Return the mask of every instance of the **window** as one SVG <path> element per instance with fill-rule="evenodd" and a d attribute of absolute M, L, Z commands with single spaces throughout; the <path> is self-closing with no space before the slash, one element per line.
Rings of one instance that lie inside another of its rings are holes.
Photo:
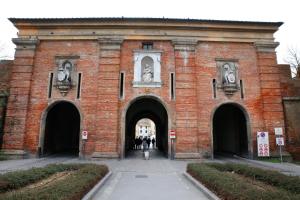
<path fill-rule="evenodd" d="M 153 48 L 153 43 L 151 42 L 144 42 L 146 43 L 142 43 L 142 48 L 145 50 L 152 50 Z"/>
<path fill-rule="evenodd" d="M 78 77 L 77 88 L 77 99 L 80 99 L 81 91 L 81 78 L 82 74 L 80 73 L 78 73 Z"/>
<path fill-rule="evenodd" d="M 49 81 L 48 88 L 48 98 L 51 98 L 52 94 L 52 90 L 53 80 L 53 73 L 50 73 Z"/>
<path fill-rule="evenodd" d="M 216 99 L 216 79 L 213 79 L 212 83 L 213 89 L 213 98 Z"/>
<path fill-rule="evenodd" d="M 124 99 L 124 74 L 125 76 L 124 72 L 121 72 L 120 74 L 120 78 L 119 93 L 119 97 L 120 99 Z"/>
<path fill-rule="evenodd" d="M 170 75 L 170 80 L 171 78 L 170 83 L 170 90 L 171 100 L 175 100 L 175 74 L 173 71 Z"/>

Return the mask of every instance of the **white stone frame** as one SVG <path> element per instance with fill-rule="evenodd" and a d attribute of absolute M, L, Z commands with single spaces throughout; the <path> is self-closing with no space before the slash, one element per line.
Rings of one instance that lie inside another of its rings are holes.
<path fill-rule="evenodd" d="M 134 53 L 134 74 L 133 87 L 161 87 L 162 83 L 161 78 L 161 55 L 162 51 L 154 50 L 135 50 Z M 142 69 L 142 59 L 146 57 L 150 57 L 153 61 L 153 68 L 154 70 L 153 81 L 149 82 L 146 82 L 142 81 L 142 73 L 141 75 Z"/>

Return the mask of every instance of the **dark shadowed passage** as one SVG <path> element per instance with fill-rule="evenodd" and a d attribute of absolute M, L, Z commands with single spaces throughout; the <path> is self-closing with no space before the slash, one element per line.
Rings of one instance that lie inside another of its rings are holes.
<path fill-rule="evenodd" d="M 157 149 L 163 153 L 163 155 L 168 156 L 168 117 L 167 112 L 163 105 L 157 100 L 149 97 L 145 97 L 135 101 L 135 102 L 131 104 L 127 111 L 126 116 L 126 120 L 125 143 L 125 156 L 127 156 L 130 151 L 134 149 L 134 143 L 136 134 L 136 125 L 138 121 L 144 118 L 150 119 L 154 122 L 155 126 L 155 131 L 156 145 Z"/>
<path fill-rule="evenodd" d="M 43 154 L 45 155 L 57 153 L 78 155 L 79 151 L 79 142 L 80 120 L 80 116 L 78 111 L 76 107 L 70 103 L 66 102 L 60 102 L 51 108 L 48 112 L 46 120 L 45 134 L 44 143 L 44 147 Z"/>
<path fill-rule="evenodd" d="M 218 108 L 215 113 L 213 119 L 213 129 L 214 155 L 236 155 L 248 157 L 248 151 L 247 128 L 247 122 L 245 116 L 243 112 L 240 108 L 235 105 L 231 104 L 225 104 Z"/>

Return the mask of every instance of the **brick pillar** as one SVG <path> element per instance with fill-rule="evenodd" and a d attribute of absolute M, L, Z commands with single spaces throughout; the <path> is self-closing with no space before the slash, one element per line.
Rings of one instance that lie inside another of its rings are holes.
<path fill-rule="evenodd" d="M 263 115 L 265 126 L 265 131 L 269 131 L 270 150 L 273 154 L 276 153 L 277 149 L 276 145 L 274 129 L 276 127 L 280 127 L 284 128 L 284 117 L 282 101 L 281 95 L 280 76 L 279 72 L 280 72 L 278 65 L 277 65 L 275 49 L 278 45 L 278 43 L 257 43 L 255 44 L 257 51 L 257 63 L 259 70 L 260 78 L 261 92 L 263 107 Z M 257 150 L 255 142 L 254 152 L 258 151 Z"/>
<path fill-rule="evenodd" d="M 119 110 L 118 105 L 119 99 L 119 82 L 120 60 L 120 50 L 123 40 L 116 38 L 102 38 L 98 40 L 100 45 L 99 70 L 98 92 L 97 111 L 97 126 L 98 126 L 95 144 L 95 151 L 91 157 L 119 157 L 119 140 L 120 136 L 119 125 Z"/>
<path fill-rule="evenodd" d="M 196 74 L 195 55 L 195 48 L 198 41 L 190 40 L 177 40 L 173 42 L 175 54 L 175 70 L 177 75 L 176 78 L 176 145 L 176 151 L 175 158 L 199 158 L 198 139 L 198 125 L 197 104 Z M 179 78 L 184 77 L 186 78 Z"/>
<path fill-rule="evenodd" d="M 36 47 L 39 42 L 39 40 L 35 38 L 16 38 L 12 40 L 17 45 L 15 56 L 14 64 L 12 68 L 10 86 L 10 95 L 8 99 L 7 111 L 6 116 L 4 133 L 3 142 L 3 148 L 7 154 L 18 156 L 25 156 L 24 142 L 24 138 L 26 130 L 26 121 L 27 117 L 28 109 L 30 94 L 31 84 L 31 80 L 33 69 L 35 53 Z"/>

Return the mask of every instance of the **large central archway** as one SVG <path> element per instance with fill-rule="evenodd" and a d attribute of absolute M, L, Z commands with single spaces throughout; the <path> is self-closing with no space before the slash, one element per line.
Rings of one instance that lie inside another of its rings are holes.
<path fill-rule="evenodd" d="M 248 120 L 249 122 L 248 116 L 240 107 L 234 104 L 224 104 L 217 109 L 214 114 L 213 119 L 213 144 L 214 156 L 219 155 L 225 156 L 232 155 L 236 155 L 244 157 L 249 157 L 248 136 Z"/>
<path fill-rule="evenodd" d="M 79 144 L 80 122 L 80 115 L 77 108 L 71 103 L 62 101 L 56 104 L 52 107 L 50 109 L 46 114 L 45 126 L 43 142 L 42 153 L 43 155 L 56 154 L 66 154 L 79 155 Z"/>
<path fill-rule="evenodd" d="M 128 153 L 128 152 L 134 148 L 135 131 L 137 122 L 142 119 L 145 118 L 151 119 L 155 124 L 156 140 L 156 145 L 157 149 L 163 153 L 163 155 L 168 156 L 168 116 L 167 112 L 165 108 L 160 101 L 154 98 L 150 97 L 143 97 L 136 100 L 131 104 L 127 110 L 126 114 L 125 125 L 125 139 L 124 143 L 125 157 Z"/>

